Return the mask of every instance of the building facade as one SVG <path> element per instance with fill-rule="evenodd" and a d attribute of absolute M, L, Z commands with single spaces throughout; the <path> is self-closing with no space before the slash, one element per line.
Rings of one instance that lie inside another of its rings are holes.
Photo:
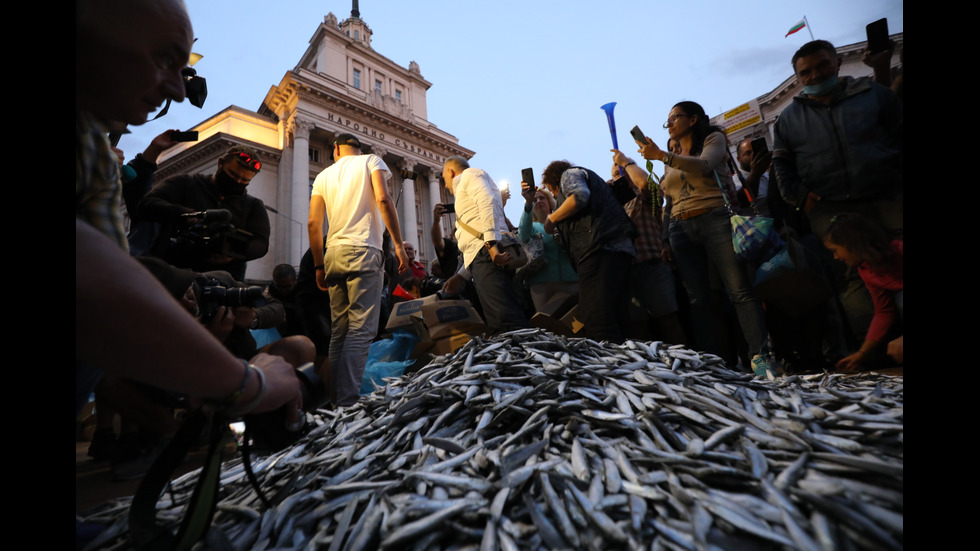
<path fill-rule="evenodd" d="M 460 146 L 457 139 L 427 120 L 426 92 L 432 84 L 425 80 L 414 60 L 405 69 L 371 48 L 372 31 L 361 18 L 355 4 L 350 17 L 342 22 L 329 12 L 311 37 L 310 44 L 295 68 L 287 72 L 278 85 L 272 86 L 256 113 L 232 105 L 193 128 L 199 132 L 199 141 L 173 148 L 160 160 L 157 181 L 178 173 L 213 172 L 218 157 L 233 144 L 246 144 L 258 150 L 264 167 L 249 185 L 249 193 L 266 202 L 271 224 L 270 250 L 265 257 L 249 262 L 246 278 L 255 281 L 268 281 L 275 265 L 283 263 L 297 266 L 309 246 L 306 225 L 313 179 L 330 164 L 331 143 L 337 134 L 348 132 L 359 136 L 366 152 L 381 156 L 393 173 L 388 185 L 397 205 L 403 238 L 415 245 L 420 261 L 427 265 L 435 256 L 429 235 L 434 204 L 452 201 L 440 181 L 442 162 L 452 154 L 472 158 L 474 152 Z M 452 235 L 452 216 L 441 221 L 443 235 Z"/>

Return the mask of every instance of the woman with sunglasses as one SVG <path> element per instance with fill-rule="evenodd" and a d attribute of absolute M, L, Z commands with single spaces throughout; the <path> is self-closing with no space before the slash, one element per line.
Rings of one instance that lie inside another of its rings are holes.
<path fill-rule="evenodd" d="M 690 298 L 692 318 L 697 346 L 709 352 L 720 354 L 711 308 L 711 269 L 716 270 L 733 305 L 748 346 L 753 371 L 758 377 L 775 378 L 767 347 L 768 335 L 761 303 L 753 293 L 747 274 L 734 252 L 729 214 L 719 181 L 730 176 L 726 163 L 728 157 L 727 142 L 722 129 L 712 126 L 702 107 L 695 102 L 683 101 L 671 108 L 664 126 L 671 139 L 680 144 L 680 153 L 661 150 L 649 137 L 639 150 L 645 159 L 661 161 L 669 168 L 660 184 L 671 205 L 667 234 L 673 259 Z"/>

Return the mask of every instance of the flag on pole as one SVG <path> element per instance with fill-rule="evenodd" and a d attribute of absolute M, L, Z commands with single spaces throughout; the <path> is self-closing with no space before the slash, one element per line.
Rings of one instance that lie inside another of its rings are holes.
<path fill-rule="evenodd" d="M 791 27 L 787 33 L 784 38 L 801 30 L 806 26 L 805 18 L 799 21 L 798 23 Z"/>

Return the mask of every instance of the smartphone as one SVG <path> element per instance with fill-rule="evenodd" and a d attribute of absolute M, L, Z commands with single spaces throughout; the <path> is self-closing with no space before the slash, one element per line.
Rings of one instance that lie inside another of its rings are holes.
<path fill-rule="evenodd" d="M 752 149 L 754 155 L 758 155 L 764 153 L 768 151 L 767 143 L 765 137 L 760 137 L 753 139 L 751 143 Z"/>
<path fill-rule="evenodd" d="M 455 213 L 455 207 L 454 203 L 450 203 L 448 204 L 444 204 L 443 206 L 446 212 L 446 214 Z"/>
<path fill-rule="evenodd" d="M 522 181 L 528 184 L 531 188 L 535 187 L 534 177 L 532 168 L 526 168 L 521 170 Z"/>
<path fill-rule="evenodd" d="M 868 47 L 869 51 L 873 54 L 888 50 L 889 44 L 887 18 L 882 18 L 867 25 L 866 28 Z"/>
<path fill-rule="evenodd" d="M 183 142 L 198 141 L 198 131 L 178 131 L 170 133 L 170 139 L 176 142 Z"/>
<path fill-rule="evenodd" d="M 647 140 L 645 136 L 638 126 L 634 126 L 630 131 L 630 133 L 635 141 L 641 144 L 646 144 Z"/>

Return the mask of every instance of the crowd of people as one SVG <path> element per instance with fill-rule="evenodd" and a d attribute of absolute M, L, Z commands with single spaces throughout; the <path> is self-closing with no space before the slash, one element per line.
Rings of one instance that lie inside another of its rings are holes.
<path fill-rule="evenodd" d="M 583 337 L 621 342 L 628 337 L 687 344 L 722 356 L 732 365 L 769 379 L 788 371 L 850 370 L 902 364 L 901 279 L 903 168 L 902 105 L 894 86 L 880 84 L 873 78 L 839 77 L 841 61 L 831 43 L 819 39 L 802 46 L 790 62 L 804 90 L 778 118 L 772 139 L 752 135 L 733 145 L 695 101 L 680 101 L 667 112 L 668 147 L 663 149 L 648 137 L 637 144 L 643 160 L 664 163 L 663 175 L 650 174 L 620 150 L 613 150 L 612 178 L 604 180 L 593 171 L 559 159 L 543 169 L 541 188 L 522 181 L 523 212 L 517 228 L 506 219 L 489 175 L 458 158 L 447 159 L 442 179 L 458 203 L 455 236 L 442 236 L 438 217 L 446 213 L 442 205 L 437 206 L 431 235 L 443 265 L 445 243 L 461 243 L 461 262 L 441 290 L 451 296 L 472 285 L 491 333 L 529 325 L 542 314 L 554 314 L 557 305 L 576 304 Z M 769 250 L 764 258 L 742 259 L 733 248 L 731 214 L 772 218 L 786 248 Z M 829 245 L 831 221 L 845 214 L 862 218 L 866 225 L 848 224 L 848 230 L 865 234 L 876 228 L 891 238 L 887 264 L 864 248 L 856 261 Z M 505 232 L 516 231 L 531 253 L 547 259 L 529 275 L 509 268 L 509 254 L 501 244 Z M 765 263 L 779 253 L 792 252 L 792 264 L 779 273 Z M 882 63 L 880 54 L 865 62 Z"/>
<path fill-rule="evenodd" d="M 803 89 L 775 123 L 771 150 L 754 150 L 750 138 L 732 145 L 695 101 L 680 101 L 665 113 L 669 142 L 662 149 L 649 137 L 637 144 L 639 157 L 664 164 L 663 175 L 651 174 L 621 150 L 612 150 L 611 179 L 566 160 L 555 160 L 541 171 L 541 187 L 522 181 L 523 212 L 516 227 L 503 213 L 506 200 L 488 173 L 458 155 L 445 159 L 441 177 L 455 203 L 435 205 L 430 234 L 436 255 L 427 269 L 403 238 L 384 160 L 364 151 L 357 136 L 341 133 L 332 140 L 332 164 L 314 180 L 308 227 L 311 246 L 299 266 L 277 265 L 270 286 L 242 305 L 207 301 L 213 292 L 250 291 L 243 280 L 247 262 L 267 254 L 270 224 L 262 201 L 247 194 L 249 182 L 262 170 L 261 155 L 250 147 L 236 146 L 223 153 L 212 173 L 180 175 L 154 183 L 156 157 L 176 143 L 166 130 L 129 164 L 106 136 L 121 125 L 140 125 L 162 102 L 185 99 L 184 75 L 194 34 L 182 1 L 119 2 L 76 3 L 76 418 L 94 389 L 103 431 L 92 453 L 101 457 L 122 440 L 111 433 L 114 414 L 123 418 L 123 426 L 146 436 L 140 446 L 158 448 L 176 428 L 164 410 L 168 397 L 233 416 L 284 409 L 290 430 L 302 424 L 302 400 L 296 368 L 313 361 L 325 381 L 331 405 L 348 406 L 356 402 L 371 342 L 380 337 L 393 302 L 434 294 L 471 299 L 492 334 L 533 325 L 538 316 L 557 317 L 575 305 L 584 337 L 615 342 L 636 338 L 682 344 L 724 356 L 731 366 L 770 379 L 785 371 L 815 369 L 851 370 L 903 362 L 903 111 L 899 94 L 872 78 L 839 77 L 840 60 L 832 44 L 818 39 L 803 46 L 790 61 Z M 765 266 L 740 259 L 732 248 L 731 212 L 771 216 L 795 254 L 795 272 L 806 271 L 828 291 L 790 300 L 761 292 L 757 276 Z M 534 271 L 515 264 L 520 246 L 536 246 Z M 260 347 L 249 330 L 275 328 L 281 339 Z M 807 342 L 787 336 L 786 327 L 806 327 Z M 454 235 L 443 235 L 442 219 L 454 212 Z M 123 225 L 123 203 L 133 225 L 128 240 Z M 220 226 L 223 240 L 210 239 Z"/>

